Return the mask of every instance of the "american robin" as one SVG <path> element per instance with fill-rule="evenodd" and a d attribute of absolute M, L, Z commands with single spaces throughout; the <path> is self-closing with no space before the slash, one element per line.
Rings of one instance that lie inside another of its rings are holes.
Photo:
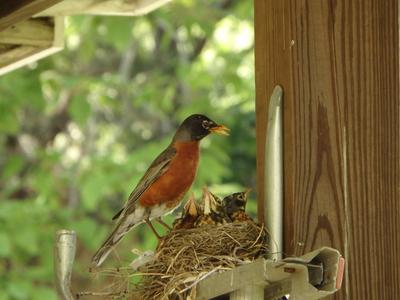
<path fill-rule="evenodd" d="M 211 192 L 209 190 L 210 196 L 211 194 L 210 200 L 211 198 L 210 204 L 211 202 L 211 215 L 216 224 L 225 224 L 230 222 L 230 219 L 226 212 L 224 208 L 222 199 L 217 196 Z"/>
<path fill-rule="evenodd" d="M 222 202 L 224 203 L 222 204 L 227 215 L 231 220 L 232 222 L 236 222 L 245 221 L 250 219 L 250 217 L 246 214 L 245 209 L 247 201 L 248 194 L 250 191 L 250 189 L 247 189 L 246 191 L 234 193 L 230 195 L 225 197 Z"/>
<path fill-rule="evenodd" d="M 225 135 L 229 135 L 229 129 L 223 125 L 219 125 L 215 122 L 204 115 L 194 114 L 185 119 L 178 128 L 169 146 L 155 159 L 130 195 L 124 207 L 115 215 L 113 219 L 117 219 L 117 223 L 114 229 L 106 240 L 92 258 L 92 265 L 96 267 L 101 265 L 113 248 L 132 227 L 145 221 L 157 237 L 160 238 L 150 222 L 151 219 L 155 219 L 165 225 L 160 217 L 172 211 L 179 205 L 180 201 L 193 183 L 197 169 L 199 158 L 199 144 L 202 139 L 211 133 L 215 133 Z"/>
<path fill-rule="evenodd" d="M 224 210 L 222 206 L 222 200 L 213 194 L 205 187 L 203 189 L 203 194 L 202 198 L 203 202 L 203 213 L 198 218 L 195 224 L 196 227 L 200 227 L 206 225 L 215 225 L 228 223 L 229 219 L 225 214 Z"/>
<path fill-rule="evenodd" d="M 200 211 L 199 212 L 200 209 L 193 194 L 192 194 L 187 201 L 183 209 L 181 217 L 175 220 L 173 224 L 173 228 L 174 230 L 181 229 L 188 229 L 193 228 L 196 221 L 199 215 Z"/>

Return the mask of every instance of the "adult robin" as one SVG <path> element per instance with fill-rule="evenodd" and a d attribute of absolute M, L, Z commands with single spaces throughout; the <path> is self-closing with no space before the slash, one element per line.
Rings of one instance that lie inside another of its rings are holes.
<path fill-rule="evenodd" d="M 115 215 L 113 219 L 117 219 L 117 224 L 112 232 L 92 258 L 92 265 L 96 267 L 100 266 L 115 246 L 123 237 L 126 233 L 136 225 L 145 221 L 157 237 L 160 238 L 150 222 L 151 219 L 157 219 L 160 223 L 165 224 L 161 220 L 161 216 L 171 212 L 178 206 L 181 200 L 192 184 L 196 174 L 199 158 L 199 144 L 202 139 L 211 133 L 215 133 L 223 135 L 228 135 L 230 130 L 226 127 L 218 124 L 204 115 L 198 114 L 194 114 L 185 119 L 178 128 L 169 146 L 155 159 L 130 195 L 124 207 Z"/>
<path fill-rule="evenodd" d="M 246 191 L 234 193 L 230 195 L 225 197 L 222 201 L 223 202 L 222 204 L 226 213 L 226 215 L 230 218 L 232 222 L 236 222 L 245 221 L 250 219 L 250 217 L 246 214 L 245 209 L 247 202 L 248 195 L 251 189 L 247 189 Z"/>
<path fill-rule="evenodd" d="M 181 217 L 175 220 L 173 224 L 173 228 L 174 230 L 181 229 L 188 229 L 193 228 L 196 221 L 199 216 L 200 212 L 200 208 L 195 199 L 194 194 L 192 194 L 187 201 L 183 209 Z"/>

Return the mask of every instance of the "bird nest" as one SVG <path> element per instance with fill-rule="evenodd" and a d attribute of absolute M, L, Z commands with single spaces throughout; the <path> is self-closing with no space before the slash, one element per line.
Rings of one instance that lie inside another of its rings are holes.
<path fill-rule="evenodd" d="M 128 295 L 132 299 L 186 299 L 189 294 L 193 300 L 196 290 L 196 284 L 206 277 L 218 271 L 231 269 L 239 265 L 251 262 L 257 258 L 266 254 L 268 250 L 266 246 L 268 237 L 267 233 L 264 227 L 250 220 L 242 222 L 232 223 L 216 226 L 206 226 L 199 228 L 174 230 L 164 237 L 157 248 L 154 259 L 137 269 L 143 276 L 141 280 Z"/>
<path fill-rule="evenodd" d="M 174 221 L 173 228 L 168 234 L 161 238 L 155 252 L 147 251 L 141 255 L 127 268 L 100 271 L 114 277 L 113 283 L 103 293 L 80 293 L 81 296 L 85 295 L 100 296 L 117 299 L 121 298 L 136 299 L 182 299 L 195 298 L 197 283 L 216 272 L 231 269 L 239 265 L 249 263 L 268 252 L 267 246 L 269 237 L 264 227 L 254 222 L 245 212 L 248 190 L 227 196 L 222 200 L 204 188 L 201 204 L 197 203 L 193 195 L 189 199 L 183 209 L 182 216 Z M 140 281 L 132 286 L 130 278 L 141 276 Z"/>

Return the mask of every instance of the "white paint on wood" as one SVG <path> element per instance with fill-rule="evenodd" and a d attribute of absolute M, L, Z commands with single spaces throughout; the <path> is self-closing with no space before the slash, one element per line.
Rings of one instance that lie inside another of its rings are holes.
<path fill-rule="evenodd" d="M 250 285 L 265 285 L 265 266 L 264 259 L 258 259 L 252 263 L 246 264 L 231 270 L 214 274 L 202 280 L 197 287 L 197 295 L 196 300 L 204 300 L 233 292 L 239 289 L 243 289 Z"/>
<path fill-rule="evenodd" d="M 256 285 L 250 285 L 243 288 L 244 289 L 237 290 L 231 293 L 230 296 L 230 300 L 263 300 L 264 298 L 264 286 Z"/>
<path fill-rule="evenodd" d="M 0 51 L 0 75 L 4 74 L 11 71 L 43 58 L 62 50 L 64 46 L 64 17 L 54 17 L 54 25 L 51 25 L 53 29 L 52 39 L 52 43 L 48 46 L 44 47 L 40 46 L 22 45 L 14 45 L 16 47 L 7 49 L 7 47 L 3 47 L 4 51 Z M 2 43 L 1 38 L 0 40 L 0 46 Z"/>
<path fill-rule="evenodd" d="M 340 288 L 343 275 L 344 261 L 340 254 L 337 250 L 328 247 L 324 247 L 320 249 L 309 253 L 301 257 L 295 257 L 277 261 L 260 259 L 248 264 L 241 265 L 233 269 L 213 274 L 199 282 L 196 289 L 197 295 L 196 300 L 204 300 L 223 295 L 230 294 L 231 299 L 237 300 L 258 299 L 269 299 L 273 300 L 288 294 L 290 294 L 292 299 L 320 299 L 334 293 Z M 323 271 L 319 266 L 314 264 L 319 261 L 323 266 Z"/>
<path fill-rule="evenodd" d="M 37 14 L 37 16 L 55 16 L 78 15 L 105 15 L 128 16 L 136 16 L 145 14 L 150 12 L 171 1 L 172 0 L 65 0 Z"/>
<path fill-rule="evenodd" d="M 8 7 L 6 3 L 1 5 L 2 9 L 2 15 L 0 19 L 0 31 L 5 29 L 20 22 L 25 20 L 55 4 L 61 0 L 27 0 L 23 1 L 17 1 L 21 3 L 19 5 Z M 2 0 L 2 3 L 15 2 L 15 0 Z"/>
<path fill-rule="evenodd" d="M 29 19 L 15 24 L 0 32 L 0 44 L 20 45 L 24 45 L 42 47 L 49 47 L 53 44 L 54 30 L 54 26 L 51 24 L 49 24 L 49 19 L 40 18 L 36 19 Z"/>

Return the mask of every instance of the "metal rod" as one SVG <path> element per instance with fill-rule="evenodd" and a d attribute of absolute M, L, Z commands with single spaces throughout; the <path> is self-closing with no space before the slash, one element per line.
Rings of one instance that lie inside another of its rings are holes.
<path fill-rule="evenodd" d="M 271 236 L 269 244 L 271 253 L 269 258 L 276 259 L 281 259 L 283 247 L 283 151 L 282 138 L 283 130 L 283 121 L 282 117 L 283 103 L 283 91 L 281 87 L 276 85 L 270 99 L 268 117 L 265 151 L 265 197 L 264 214 L 265 224 Z"/>
<path fill-rule="evenodd" d="M 54 251 L 54 262 L 55 282 L 58 294 L 59 299 L 66 300 L 75 300 L 75 298 L 71 291 L 71 277 L 73 264 L 75 256 L 76 246 L 76 235 L 74 231 L 66 230 L 60 230 L 56 232 L 56 237 Z"/>

